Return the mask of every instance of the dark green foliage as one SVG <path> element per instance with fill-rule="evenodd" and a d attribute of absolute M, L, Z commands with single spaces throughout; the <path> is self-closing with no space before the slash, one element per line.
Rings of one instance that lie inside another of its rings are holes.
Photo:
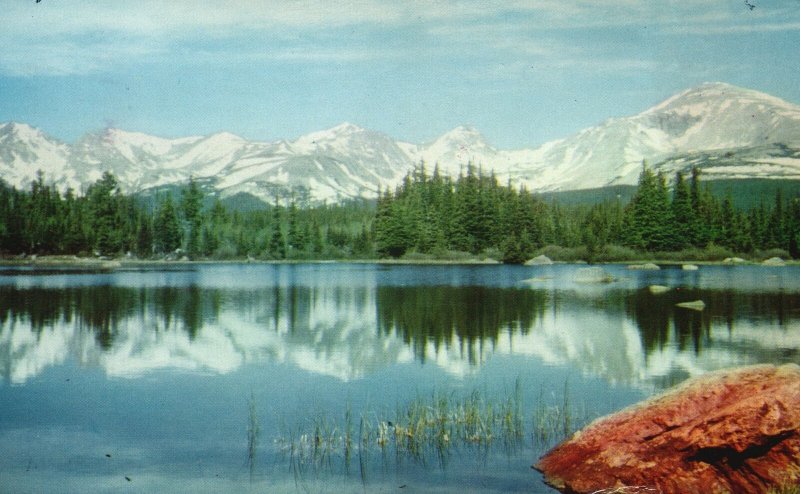
<path fill-rule="evenodd" d="M 665 179 L 661 174 L 656 175 L 647 165 L 643 164 L 638 190 L 627 207 L 626 215 L 625 244 L 636 249 L 650 251 L 659 251 L 672 250 L 675 246 L 676 242 L 673 224 L 674 219 L 670 205 Z"/>
<path fill-rule="evenodd" d="M 744 211 L 749 211 L 757 207 L 766 200 L 771 200 L 775 197 L 776 191 L 780 190 L 782 195 L 786 200 L 800 196 L 800 180 L 769 179 L 764 177 L 763 179 L 725 179 L 709 181 L 704 184 L 713 195 L 718 198 L 723 198 L 727 195 L 731 196 L 734 208 Z"/>
<path fill-rule="evenodd" d="M 674 223 L 674 236 L 675 240 L 673 248 L 679 250 L 688 247 L 692 242 L 692 232 L 695 227 L 695 218 L 692 207 L 691 195 L 689 187 L 682 173 L 678 172 L 676 175 L 671 206 Z"/>
<path fill-rule="evenodd" d="M 182 209 L 184 218 L 185 228 L 184 226 L 186 240 L 185 249 L 190 257 L 194 257 L 198 255 L 200 250 L 200 238 L 202 218 L 201 213 L 202 202 L 203 196 L 193 178 L 190 178 L 189 184 L 184 190 L 182 196 Z"/>
<path fill-rule="evenodd" d="M 137 227 L 137 231 L 135 253 L 140 257 L 149 257 L 153 252 L 153 245 L 154 241 L 153 232 L 153 228 L 149 217 L 141 216 L 140 215 Z"/>
<path fill-rule="evenodd" d="M 112 255 L 120 252 L 123 245 L 124 233 L 120 227 L 122 221 L 118 212 L 122 203 L 117 180 L 110 172 L 105 172 L 99 180 L 89 187 L 87 194 L 91 229 L 94 237 L 93 247 L 100 255 Z"/>
<path fill-rule="evenodd" d="M 436 168 L 432 177 L 425 175 L 424 163 L 407 176 L 395 192 L 380 194 L 375 221 L 375 243 L 379 256 L 397 257 L 411 253 L 441 255 L 448 251 L 460 251 L 477 255 L 488 250 L 500 251 L 502 261 L 510 263 L 524 262 L 545 245 L 555 245 L 581 252 L 584 260 L 599 261 L 618 257 L 608 249 L 626 248 L 625 257 L 634 252 L 697 252 L 705 256 L 707 252 L 753 253 L 757 250 L 780 249 L 788 251 L 795 257 L 800 253 L 800 206 L 797 199 L 785 200 L 781 188 L 777 188 L 773 207 L 760 206 L 748 212 L 739 209 L 730 193 L 721 200 L 701 181 L 699 168 L 694 169 L 688 183 L 681 172 L 676 175 L 671 193 L 665 176 L 654 172 L 644 163 L 637 189 L 626 206 L 620 194 L 589 205 L 575 203 L 567 206 L 555 200 L 548 203 L 523 188 L 499 185 L 493 176 L 487 176 L 471 165 L 456 181 L 440 177 Z"/>
<path fill-rule="evenodd" d="M 286 259 L 286 241 L 282 227 L 282 217 L 281 213 L 282 209 L 277 203 L 273 209 L 273 214 L 271 226 L 270 240 L 268 253 L 271 258 L 276 259 Z"/>
<path fill-rule="evenodd" d="M 603 203 L 612 202 L 619 202 L 626 205 L 632 198 L 636 192 L 637 188 L 635 185 L 615 185 L 606 187 L 598 188 L 542 193 L 541 196 L 542 200 L 548 203 L 557 203 L 562 206 L 568 207 L 579 206 L 590 206 Z"/>
<path fill-rule="evenodd" d="M 291 202 L 288 212 L 288 237 L 289 253 L 292 258 L 302 258 L 307 256 L 310 245 L 310 229 L 308 223 L 299 221 L 298 210 L 295 202 Z"/>
<path fill-rule="evenodd" d="M 375 221 L 376 251 L 382 256 L 400 257 L 412 246 L 412 231 L 406 216 L 406 210 L 401 202 L 393 200 L 392 196 L 388 194 L 381 195 L 378 199 Z"/>
<path fill-rule="evenodd" d="M 62 194 L 40 172 L 28 190 L 20 191 L 0 181 L 0 254 L 79 254 L 118 255 L 129 251 L 142 258 L 175 254 L 181 246 L 190 258 L 250 258 L 270 260 L 337 259 L 408 256 L 412 259 L 438 258 L 456 260 L 490 256 L 509 263 L 521 263 L 538 253 L 555 252 L 557 258 L 596 261 L 631 259 L 647 250 L 666 257 L 672 255 L 714 259 L 735 253 L 759 256 L 766 252 L 787 252 L 793 257 L 800 257 L 800 196 L 790 185 L 775 183 L 772 198 L 746 210 L 741 207 L 741 189 L 734 185 L 723 195 L 718 183 L 712 188 L 701 182 L 699 169 L 694 169 L 688 181 L 678 172 L 670 189 L 665 177 L 643 166 L 639 184 L 629 203 L 619 191 L 593 203 L 561 202 L 550 195 L 548 200 L 510 183 L 500 186 L 496 178 L 470 163 L 458 179 L 442 176 L 436 166 L 430 176 L 421 162 L 394 191 L 380 191 L 377 202 L 351 201 L 336 205 L 300 208 L 298 202 L 278 200 L 272 205 L 250 206 L 247 210 L 229 209 L 220 197 L 204 195 L 204 185 L 191 180 L 182 189 L 170 188 L 181 195 L 177 206 L 170 191 L 139 202 L 120 192 L 116 178 L 107 172 L 80 197 L 70 190 Z"/>
<path fill-rule="evenodd" d="M 153 236 L 154 244 L 154 251 L 162 254 L 175 252 L 181 245 L 181 230 L 176 210 L 173 203 L 171 193 L 164 198 L 156 212 L 154 220 L 154 232 Z"/>
<path fill-rule="evenodd" d="M 467 172 L 455 181 L 441 176 L 436 167 L 432 176 L 426 175 L 425 164 L 421 163 L 403 182 L 394 194 L 387 192 L 381 195 L 378 200 L 375 222 L 375 242 L 378 255 L 398 257 L 407 253 L 438 254 L 450 251 L 478 254 L 492 249 L 501 252 L 505 262 L 525 262 L 536 248 L 541 247 L 549 231 L 545 204 L 527 191 L 500 186 L 493 175 L 486 175 L 470 163 L 467 167 Z"/>

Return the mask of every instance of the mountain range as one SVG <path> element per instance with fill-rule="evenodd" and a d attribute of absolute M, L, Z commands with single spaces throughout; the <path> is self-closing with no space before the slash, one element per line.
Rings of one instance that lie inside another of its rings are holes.
<path fill-rule="evenodd" d="M 26 189 L 39 170 L 61 189 L 83 190 L 108 170 L 115 174 L 124 192 L 136 192 L 183 183 L 194 177 L 223 197 L 246 193 L 268 202 L 290 196 L 309 203 L 333 202 L 358 197 L 373 198 L 380 189 L 392 188 L 423 159 L 431 170 L 436 163 L 443 174 L 458 176 L 470 161 L 497 176 L 504 183 L 524 184 L 529 190 L 547 192 L 636 184 L 643 159 L 667 175 L 699 165 L 706 179 L 767 178 L 800 179 L 800 107 L 764 93 L 723 83 L 706 83 L 680 93 L 637 115 L 609 120 L 565 138 L 546 143 L 534 149 L 504 150 L 495 148 L 474 128 L 459 126 L 428 144 L 413 144 L 392 139 L 388 135 L 346 123 L 292 140 L 254 142 L 226 132 L 205 136 L 168 139 L 113 128 L 87 134 L 74 143 L 66 144 L 25 123 L 0 123 L 0 178 L 10 185 Z"/>

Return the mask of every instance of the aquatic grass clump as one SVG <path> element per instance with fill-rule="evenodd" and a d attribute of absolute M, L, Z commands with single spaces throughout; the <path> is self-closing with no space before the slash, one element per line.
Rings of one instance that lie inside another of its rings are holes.
<path fill-rule="evenodd" d="M 545 447 L 551 446 L 569 437 L 590 421 L 591 417 L 587 407 L 578 408 L 571 403 L 568 381 L 565 381 L 562 402 L 561 404 L 549 404 L 544 395 L 544 389 L 540 390 L 539 398 L 533 412 L 531 434 L 534 444 Z"/>
<path fill-rule="evenodd" d="M 768 491 L 768 494 L 800 494 L 800 468 L 794 467 L 789 467 L 785 472 L 784 481 L 778 486 Z"/>
<path fill-rule="evenodd" d="M 769 491 L 768 490 L 769 494 L 800 494 L 800 484 L 792 484 L 788 485 L 784 485 Z"/>
<path fill-rule="evenodd" d="M 248 410 L 247 446 L 248 462 L 248 468 L 252 479 L 255 473 L 256 455 L 258 445 L 258 441 L 260 433 L 260 426 L 256 409 L 255 399 L 252 393 L 251 393 Z"/>
<path fill-rule="evenodd" d="M 375 454 L 386 465 L 393 456 L 396 466 L 408 460 L 426 466 L 434 457 L 440 468 L 445 468 L 451 455 L 457 451 L 469 450 L 480 455 L 487 455 L 492 448 L 500 448 L 508 454 L 525 445 L 526 438 L 531 437 L 533 447 L 564 439 L 585 421 L 570 402 L 568 385 L 564 385 L 564 396 L 559 405 L 546 404 L 543 390 L 529 420 L 523 411 L 529 409 L 524 403 L 521 383 L 517 379 L 513 391 L 502 398 L 491 398 L 477 389 L 463 395 L 452 392 L 434 391 L 428 395 L 419 395 L 407 402 L 396 406 L 394 410 L 365 410 L 359 415 L 357 430 L 354 426 L 356 418 L 350 406 L 345 411 L 342 423 L 319 414 L 310 418 L 295 431 L 276 440 L 277 447 L 288 456 L 292 470 L 301 474 L 308 470 L 330 469 L 343 466 L 345 472 L 350 472 L 354 456 L 358 457 L 359 471 L 363 480 Z M 530 431 L 525 429 L 530 422 Z"/>

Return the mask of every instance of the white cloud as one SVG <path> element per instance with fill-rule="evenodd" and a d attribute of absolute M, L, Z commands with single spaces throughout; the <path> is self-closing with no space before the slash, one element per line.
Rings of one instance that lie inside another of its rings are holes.
<path fill-rule="evenodd" d="M 591 30 L 597 39 L 624 27 L 642 26 L 665 35 L 699 35 L 800 30 L 800 16 L 796 7 L 759 4 L 753 12 L 737 2 L 713 0 L 664 0 L 656 3 L 627 0 L 588 1 L 524 0 L 502 1 L 423 1 L 351 0 L 346 2 L 269 0 L 265 1 L 245 0 L 141 0 L 133 3 L 116 0 L 46 0 L 42 2 L 14 2 L 0 10 L 0 47 L 0 71 L 16 76 L 82 74 L 112 70 L 120 64 L 151 60 L 167 60 L 185 46 L 199 57 L 234 55 L 220 60 L 269 60 L 289 62 L 348 62 L 400 57 L 400 49 L 387 47 L 372 39 L 382 35 L 402 47 L 419 46 L 413 36 L 425 33 L 440 44 L 423 48 L 443 55 L 490 50 L 499 57 L 524 64 L 563 58 L 562 66 L 588 66 L 594 64 L 586 54 L 562 41 L 575 29 Z M 614 55 L 605 65 L 637 69 L 636 64 Z M 249 36 L 254 41 L 250 45 L 241 41 Z M 237 45 L 234 50 L 225 43 Z"/>
<path fill-rule="evenodd" d="M 754 24 L 742 24 L 722 25 L 714 24 L 710 25 L 706 24 L 692 24 L 680 26 L 675 26 L 670 32 L 675 34 L 694 35 L 715 35 L 738 34 L 761 33 L 781 32 L 790 31 L 800 31 L 800 21 L 788 21 L 786 22 L 769 22 Z"/>

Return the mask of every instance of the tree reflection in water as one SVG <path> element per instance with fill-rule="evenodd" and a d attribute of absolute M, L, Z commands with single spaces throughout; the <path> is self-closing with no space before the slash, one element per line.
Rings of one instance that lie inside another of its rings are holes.
<path fill-rule="evenodd" d="M 24 339 L 29 347 L 41 344 L 42 333 L 69 329 L 80 342 L 65 343 L 46 352 L 71 352 L 80 360 L 93 352 L 85 347 L 87 333 L 100 353 L 110 353 L 120 341 L 137 348 L 125 356 L 145 353 L 141 346 L 173 344 L 183 360 L 200 354 L 186 349 L 205 334 L 204 349 L 225 343 L 231 353 L 226 369 L 250 359 L 286 358 L 294 352 L 297 363 L 347 379 L 408 358 L 424 363 L 445 354 L 448 361 L 475 367 L 496 351 L 554 357 L 556 361 L 578 365 L 577 359 L 598 361 L 580 366 L 586 372 L 613 375 L 613 379 L 640 380 L 650 358 L 700 358 L 713 349 L 719 356 L 709 366 L 737 363 L 798 361 L 800 294 L 785 290 L 764 292 L 727 289 L 677 288 L 658 295 L 642 288 L 607 287 L 599 291 L 552 288 L 433 285 L 401 285 L 355 286 L 292 284 L 229 289 L 191 284 L 184 286 L 71 286 L 55 288 L 0 286 L 0 365 L 7 380 L 16 363 L 43 353 L 13 343 L 12 332 L 27 331 L 37 336 Z M 702 312 L 676 307 L 676 303 L 701 299 L 707 306 Z M 150 336 L 161 332 L 185 334 L 186 343 Z M 64 360 L 64 355 L 26 367 L 38 369 Z M 632 327 L 640 342 L 633 349 L 628 334 Z M 675 374 L 669 379 L 678 380 L 683 375 Z"/>

